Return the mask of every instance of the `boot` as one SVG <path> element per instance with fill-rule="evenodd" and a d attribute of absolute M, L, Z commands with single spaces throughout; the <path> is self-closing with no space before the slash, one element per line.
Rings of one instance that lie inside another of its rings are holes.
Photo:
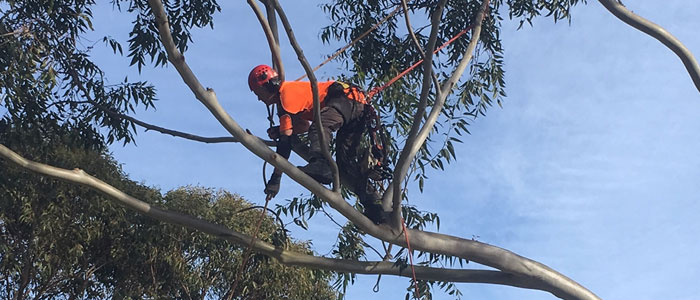
<path fill-rule="evenodd" d="M 384 212 L 383 208 L 381 204 L 381 199 L 377 197 L 374 188 L 370 185 L 368 185 L 367 190 L 363 193 L 360 194 L 360 202 L 363 206 L 364 210 L 363 214 L 369 219 L 373 222 L 378 225 L 386 222 L 388 213 Z"/>
<path fill-rule="evenodd" d="M 369 219 L 373 222 L 378 225 L 384 223 L 386 223 L 386 214 L 383 209 L 383 208 L 380 204 L 376 203 L 366 203 L 368 204 L 363 204 L 364 206 L 364 210 L 363 214 Z"/>
<path fill-rule="evenodd" d="M 312 158 L 309 163 L 305 166 L 300 167 L 298 168 L 311 177 L 315 180 L 322 184 L 331 184 L 333 179 L 333 175 L 330 167 L 326 160 L 322 158 Z"/>

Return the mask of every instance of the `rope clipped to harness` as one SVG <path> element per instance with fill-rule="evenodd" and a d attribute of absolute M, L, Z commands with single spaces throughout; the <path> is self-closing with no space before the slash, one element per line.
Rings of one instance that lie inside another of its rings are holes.
<path fill-rule="evenodd" d="M 370 105 L 366 105 L 365 110 L 365 125 L 369 134 L 370 147 L 369 151 L 366 155 L 367 157 L 362 160 L 366 162 L 362 164 L 362 166 L 368 168 L 362 172 L 366 173 L 369 178 L 375 181 L 391 180 L 393 173 L 389 166 L 389 162 L 386 145 L 386 139 L 384 133 L 384 129 L 379 116 L 374 108 Z"/>

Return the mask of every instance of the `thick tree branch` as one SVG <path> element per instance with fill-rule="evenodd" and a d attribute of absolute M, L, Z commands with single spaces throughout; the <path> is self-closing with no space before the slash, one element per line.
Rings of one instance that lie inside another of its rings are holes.
<path fill-rule="evenodd" d="M 214 223 L 177 212 L 164 209 L 151 205 L 129 195 L 79 169 L 69 170 L 55 167 L 28 160 L 4 146 L 0 143 L 0 156 L 17 165 L 31 172 L 91 188 L 106 195 L 109 199 L 141 214 L 168 223 L 183 226 L 225 239 L 240 246 L 247 246 L 251 242 L 251 237 Z M 360 274 L 381 274 L 401 276 L 410 278 L 411 274 L 408 270 L 387 261 L 355 261 L 322 257 L 298 253 L 274 246 L 257 238 L 252 245 L 254 251 L 271 257 L 286 265 Z M 487 283 L 505 285 L 546 291 L 543 285 L 525 278 L 498 271 L 484 270 L 476 270 L 450 269 L 416 266 L 416 277 L 421 280 L 430 280 L 471 283 Z M 92 270 L 85 275 L 87 279 L 94 270 Z"/>
<path fill-rule="evenodd" d="M 269 2 L 271 1 L 263 0 L 264 5 L 266 10 L 267 20 L 270 27 L 272 31 L 274 38 L 274 42 L 279 50 L 279 33 L 277 23 L 277 18 L 275 10 L 274 5 Z M 273 66 L 277 71 L 279 63 L 280 68 L 282 63 L 281 58 L 281 53 L 277 53 L 277 54 L 272 53 Z M 286 77 L 283 69 L 278 69 L 283 72 L 280 75 L 280 80 L 284 81 Z M 277 55 L 278 58 L 275 58 L 275 55 Z"/>
<path fill-rule="evenodd" d="M 338 167 L 336 163 L 331 156 L 326 138 L 323 129 L 320 111 L 320 101 L 317 80 L 310 65 L 296 39 L 290 24 L 278 0 L 268 0 L 274 2 L 275 8 L 286 31 L 289 41 L 296 53 L 298 58 L 304 69 L 309 79 L 312 89 L 313 103 L 314 125 L 317 129 L 323 155 L 330 165 L 333 173 L 333 191 L 338 194 L 340 190 L 340 183 Z"/>
<path fill-rule="evenodd" d="M 419 103 L 414 117 L 413 122 L 403 149 L 395 166 L 393 177 L 392 221 L 392 226 L 399 229 L 402 219 L 400 205 L 403 194 L 402 187 L 402 183 L 413 159 L 411 155 L 412 145 L 415 145 L 417 136 L 421 127 L 427 105 L 429 94 L 431 87 L 432 63 L 433 55 L 437 39 L 437 35 L 441 23 L 442 13 L 447 1 L 443 0 L 438 3 L 438 6 L 431 17 L 431 31 L 428 44 L 426 48 L 423 64 L 424 69 L 422 87 L 419 99 Z M 438 86 L 435 90 L 439 90 Z M 383 200 L 383 203 L 388 201 Z"/>
<path fill-rule="evenodd" d="M 644 18 L 633 13 L 617 0 L 598 0 L 602 5 L 615 16 L 622 21 L 635 28 L 649 35 L 658 40 L 671 50 L 681 59 L 697 89 L 700 91 L 700 66 L 691 51 L 684 46 L 677 38 L 660 26 Z"/>
<path fill-rule="evenodd" d="M 340 194 L 330 191 L 289 163 L 286 159 L 280 158 L 257 138 L 246 133 L 226 112 L 219 103 L 213 90 L 203 88 L 175 46 L 170 31 L 166 15 L 161 0 L 149 0 L 159 31 L 161 40 L 168 54 L 168 59 L 174 66 L 184 81 L 191 89 L 199 101 L 203 103 L 224 127 L 250 151 L 281 170 L 291 178 L 325 201 L 363 231 L 379 239 L 405 247 L 406 245 L 402 234 L 384 225 L 377 226 L 347 203 Z M 451 255 L 489 266 L 523 278 L 536 284 L 541 284 L 544 289 L 563 299 L 599 299 L 597 296 L 567 277 L 542 264 L 523 257 L 501 248 L 471 240 L 440 234 L 414 230 L 408 230 L 413 249 L 427 252 Z M 464 61 L 460 66 L 459 75 L 467 67 Z M 444 88 L 443 92 L 450 91 Z"/>
<path fill-rule="evenodd" d="M 254 12 L 258 20 L 261 25 L 267 39 L 268 43 L 271 53 L 274 67 L 277 71 L 279 75 L 281 80 L 284 80 L 285 74 L 281 57 L 279 45 L 277 41 L 276 35 L 272 28 L 270 23 L 263 14 L 261 10 L 257 4 L 255 0 L 248 0 L 247 2 Z"/>

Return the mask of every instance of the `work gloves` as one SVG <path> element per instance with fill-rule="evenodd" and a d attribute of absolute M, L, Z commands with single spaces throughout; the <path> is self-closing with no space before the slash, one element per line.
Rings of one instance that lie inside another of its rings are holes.
<path fill-rule="evenodd" d="M 280 137 L 280 131 L 279 126 L 273 126 L 269 128 L 268 127 L 267 133 L 269 138 L 273 140 L 278 140 Z"/>
<path fill-rule="evenodd" d="M 271 177 L 267 183 L 265 188 L 264 193 L 270 197 L 271 198 L 275 197 L 277 193 L 278 193 L 280 188 L 281 174 L 277 174 L 273 173 Z"/>

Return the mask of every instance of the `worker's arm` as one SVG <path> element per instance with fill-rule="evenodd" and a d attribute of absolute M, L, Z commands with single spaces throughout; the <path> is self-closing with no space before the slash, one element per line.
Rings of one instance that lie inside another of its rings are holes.
<path fill-rule="evenodd" d="M 299 134 L 304 133 L 308 131 L 310 126 L 310 122 L 304 119 L 298 114 L 294 115 L 293 114 L 291 118 L 293 126 L 292 133 L 295 134 Z"/>
<path fill-rule="evenodd" d="M 282 171 L 276 168 L 275 168 L 269 180 L 266 185 L 264 192 L 267 195 L 273 197 L 279 192 L 282 173 Z M 277 146 L 276 153 L 280 156 L 289 159 L 291 152 L 291 138 L 288 136 L 282 135 L 277 142 Z"/>
<path fill-rule="evenodd" d="M 292 116 L 289 114 L 284 114 L 279 116 L 280 120 L 279 132 L 281 136 L 290 136 L 293 132 L 293 123 Z"/>

